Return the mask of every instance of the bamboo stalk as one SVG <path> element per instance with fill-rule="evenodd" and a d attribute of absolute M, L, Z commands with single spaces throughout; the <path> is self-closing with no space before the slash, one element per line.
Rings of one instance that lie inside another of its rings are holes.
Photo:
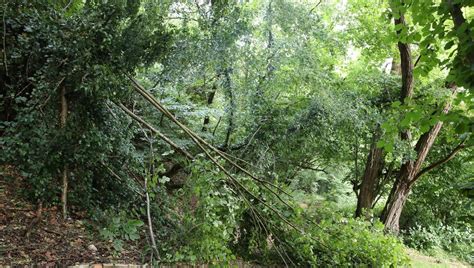
<path fill-rule="evenodd" d="M 268 208 L 287 224 L 287 225 L 300 232 L 303 233 L 305 232 L 290 222 L 276 209 L 258 197 L 250 191 L 242 184 L 209 153 L 204 146 L 205 146 L 216 153 L 232 165 L 240 170 L 253 179 L 260 182 L 268 190 L 273 194 L 286 206 L 293 210 L 293 208 L 286 202 L 272 189 L 266 185 L 267 181 L 258 178 L 248 171 L 230 159 L 216 148 L 204 140 L 180 122 L 163 106 L 150 94 L 132 77 L 127 74 L 127 76 L 131 81 L 135 90 L 147 100 L 156 108 L 181 128 L 218 168 L 232 181 L 232 183 L 237 185 L 253 198 Z M 275 185 L 269 184 L 279 189 L 281 189 Z"/>
<path fill-rule="evenodd" d="M 152 126 L 143 119 L 128 109 L 127 107 L 120 103 L 116 104 L 126 113 L 131 117 L 150 130 L 157 135 L 164 141 L 179 152 L 181 153 L 189 159 L 192 160 L 194 157 L 188 152 L 187 151 L 176 144 L 170 139 Z"/>

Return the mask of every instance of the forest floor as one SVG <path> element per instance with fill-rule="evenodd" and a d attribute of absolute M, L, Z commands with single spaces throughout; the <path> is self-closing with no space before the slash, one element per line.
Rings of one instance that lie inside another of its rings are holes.
<path fill-rule="evenodd" d="M 87 228 L 87 222 L 84 218 L 84 214 L 78 213 L 71 215 L 72 219 L 63 220 L 59 207 L 50 207 L 41 209 L 21 198 L 16 189 L 21 189 L 22 179 L 10 169 L 2 167 L 3 174 L 0 173 L 0 266 L 5 265 L 19 266 L 35 264 L 42 266 L 58 265 L 62 266 L 83 263 L 139 263 L 141 254 L 138 249 L 124 251 L 118 258 L 114 256 L 111 243 L 101 240 L 97 236 L 93 236 Z"/>

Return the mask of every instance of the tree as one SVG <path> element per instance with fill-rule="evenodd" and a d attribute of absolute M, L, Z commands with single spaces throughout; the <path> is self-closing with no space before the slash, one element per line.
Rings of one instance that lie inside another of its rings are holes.
<path fill-rule="evenodd" d="M 127 121 L 111 121 L 106 99 L 125 98 L 127 93 L 122 84 L 126 81 L 125 72 L 133 73 L 138 67 L 153 63 L 165 55 L 170 36 L 163 27 L 160 10 L 166 6 L 148 5 L 147 13 L 143 13 L 141 2 L 122 2 L 118 4 L 104 3 L 100 1 L 67 1 L 69 5 L 53 5 L 45 1 L 34 2 L 10 1 L 5 5 L 3 25 L 5 42 L 3 67 L 1 72 L 2 94 L 6 97 L 1 108 L 6 117 L 2 118 L 1 127 L 5 132 L 1 143 L 6 149 L 1 161 L 15 160 L 16 164 L 24 173 L 27 180 L 33 185 L 30 196 L 39 202 L 55 200 L 59 189 L 53 178 L 61 178 L 63 211 L 66 217 L 67 192 L 73 187 L 73 196 L 90 195 L 94 187 L 101 188 L 101 180 L 92 180 L 93 176 L 108 174 L 103 165 L 119 165 L 126 157 L 113 160 L 118 151 L 124 150 L 130 142 L 123 142 L 123 148 L 111 141 L 127 139 L 133 132 L 120 132 L 115 128 L 122 128 Z M 86 201 L 73 200 L 86 203 L 93 200 L 85 197 Z"/>
<path fill-rule="evenodd" d="M 387 230 L 398 233 L 400 216 L 413 184 L 419 179 L 424 172 L 422 168 L 426 158 L 434 143 L 443 125 L 442 121 L 435 122 L 428 131 L 421 134 L 414 148 L 416 155 L 413 159 L 405 159 L 401 166 L 381 217 Z M 413 97 L 414 80 L 413 75 L 414 64 L 413 64 L 410 46 L 407 40 L 398 40 L 398 46 L 400 53 L 402 77 L 402 86 L 400 94 L 400 101 L 402 104 L 410 101 Z M 395 21 L 395 27 L 400 36 L 403 30 L 407 26 L 405 19 L 405 13 L 401 10 L 405 7 L 402 1 L 399 5 L 393 4 L 392 9 L 398 13 L 394 13 Z M 400 139 L 411 142 L 412 138 L 412 133 L 407 129 L 400 132 Z M 450 110 L 452 105 L 450 100 L 441 109 L 441 114 L 447 114 Z M 457 90 L 457 86 L 451 82 L 447 86 L 455 96 Z M 438 165 L 435 163 L 427 168 L 433 168 Z M 453 156 L 457 151 L 455 149 Z"/>

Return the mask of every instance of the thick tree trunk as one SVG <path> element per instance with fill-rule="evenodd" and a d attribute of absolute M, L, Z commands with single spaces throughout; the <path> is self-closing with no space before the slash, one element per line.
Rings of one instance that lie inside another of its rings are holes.
<path fill-rule="evenodd" d="M 398 182 L 394 186 L 393 192 L 391 194 L 390 199 L 387 203 L 385 211 L 385 215 L 381 215 L 384 219 L 385 229 L 390 231 L 394 233 L 399 233 L 399 222 L 400 216 L 408 196 L 410 190 L 410 186 L 407 182 L 407 177 L 402 177 L 404 178 L 399 178 Z M 403 176 L 409 175 L 405 173 Z"/>
<path fill-rule="evenodd" d="M 356 217 L 361 217 L 363 212 L 370 210 L 375 199 L 377 194 L 376 189 L 380 179 L 382 170 L 384 165 L 384 160 L 383 149 L 376 146 L 377 141 L 379 140 L 380 135 L 380 129 L 377 129 L 375 134 L 374 134 L 369 155 L 368 156 L 366 164 L 364 173 L 360 187 L 358 198 L 357 208 L 355 214 Z M 365 215 L 366 219 L 370 217 L 370 215 Z"/>
<path fill-rule="evenodd" d="M 399 229 L 399 219 L 404 205 L 410 189 L 410 180 L 415 176 L 411 177 L 414 170 L 414 162 L 411 160 L 402 164 L 401 168 L 386 204 L 383 215 L 381 217 L 385 225 L 385 229 L 394 233 L 398 233 Z M 407 99 L 411 99 L 413 95 L 414 82 L 413 75 L 413 70 L 414 66 L 411 57 L 411 50 L 409 44 L 399 41 L 397 45 L 399 49 L 401 64 L 402 85 L 400 95 L 400 100 L 403 104 Z M 400 132 L 401 139 L 403 140 L 410 141 L 412 137 L 411 133 L 408 129 Z M 401 13 L 399 18 L 394 20 L 395 25 L 406 25 L 404 14 Z M 401 35 L 401 30 L 397 30 L 397 34 Z"/>
<path fill-rule="evenodd" d="M 381 182 L 382 178 L 381 177 L 384 164 L 384 154 L 382 148 L 377 148 L 376 144 L 380 139 L 382 130 L 378 125 L 374 132 L 372 143 L 367 160 L 363 177 L 359 187 L 359 191 L 357 195 L 358 201 L 355 216 L 357 217 L 361 217 L 364 210 L 372 209 L 375 204 L 379 189 L 382 187 Z M 392 63 L 390 71 L 392 75 L 400 75 L 402 72 L 400 64 L 394 59 Z M 370 215 L 365 215 L 365 219 L 370 219 Z"/>
<path fill-rule="evenodd" d="M 408 161 L 402 164 L 399 174 L 391 194 L 388 199 L 381 218 L 385 225 L 385 229 L 394 233 L 399 233 L 399 220 L 404 204 L 413 185 L 420 176 L 419 175 L 421 168 L 439 133 L 444 122 L 439 121 L 427 132 L 422 135 L 418 140 L 415 149 L 417 153 L 417 159 Z M 451 103 L 448 102 L 445 106 L 442 112 L 445 114 L 451 109 Z M 455 89 L 453 86 L 452 90 L 455 94 Z"/>
<path fill-rule="evenodd" d="M 67 219 L 67 202 L 68 180 L 68 168 L 67 164 L 64 164 L 62 172 L 62 192 L 61 199 L 62 205 L 63 219 Z M 66 96 L 66 89 L 64 85 L 60 87 L 60 102 L 61 106 L 60 115 L 60 128 L 64 128 L 66 124 L 67 117 L 68 107 Z"/>

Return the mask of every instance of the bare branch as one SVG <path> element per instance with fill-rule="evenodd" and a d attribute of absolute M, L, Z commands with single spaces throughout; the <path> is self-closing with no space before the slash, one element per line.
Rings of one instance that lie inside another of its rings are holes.
<path fill-rule="evenodd" d="M 193 156 L 184 149 L 180 147 L 176 144 L 173 141 L 157 130 L 152 126 L 145 121 L 140 117 L 135 114 L 127 108 L 123 105 L 123 104 L 119 103 L 117 105 L 126 113 L 131 117 L 149 129 L 156 134 L 163 140 L 176 150 L 181 153 L 189 159 L 193 159 Z"/>
<path fill-rule="evenodd" d="M 231 183 L 237 186 L 256 200 L 268 208 L 287 224 L 287 225 L 300 232 L 303 231 L 290 222 L 282 215 L 280 211 L 258 197 L 250 191 L 226 169 L 213 157 L 205 147 L 217 154 L 233 166 L 244 173 L 251 178 L 261 183 L 262 186 L 268 190 L 280 200 L 285 205 L 291 209 L 293 209 L 293 207 L 283 200 L 279 194 L 269 187 L 269 185 L 276 188 L 279 192 L 284 192 L 281 188 L 267 181 L 257 177 L 236 163 L 216 148 L 197 135 L 186 126 L 180 122 L 160 103 L 139 84 L 134 78 L 127 74 L 126 74 L 132 83 L 134 89 L 155 107 L 185 132 L 193 141 L 216 166 L 229 178 Z"/>

